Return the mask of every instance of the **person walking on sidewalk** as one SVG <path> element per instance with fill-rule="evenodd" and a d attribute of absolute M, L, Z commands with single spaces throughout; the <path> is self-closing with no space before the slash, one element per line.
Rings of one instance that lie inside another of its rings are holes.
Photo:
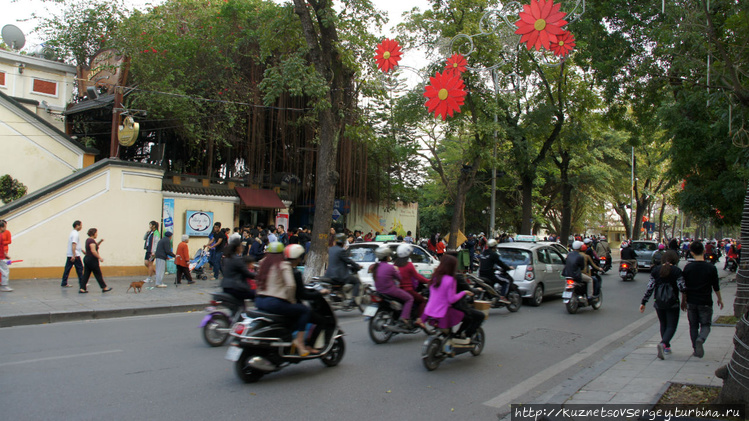
<path fill-rule="evenodd" d="M 87 285 L 91 275 L 93 273 L 99 285 L 102 289 L 102 292 L 108 292 L 112 290 L 112 288 L 107 286 L 103 278 L 99 263 L 104 261 L 98 252 L 100 244 L 105 240 L 102 239 L 97 242 L 98 232 L 97 228 L 90 228 L 87 233 L 89 238 L 86 241 L 85 248 L 86 252 L 83 260 L 84 264 L 84 272 L 83 276 L 80 280 L 79 288 L 79 293 L 88 293 Z"/>
<path fill-rule="evenodd" d="M 11 244 L 11 233 L 7 229 L 7 222 L 4 220 L 0 220 L 0 291 L 5 292 L 12 292 L 13 290 L 9 285 L 9 269 L 6 260 L 11 259 L 8 255 L 8 245 Z"/>
<path fill-rule="evenodd" d="M 674 335 L 678 326 L 680 301 L 678 291 L 685 291 L 685 283 L 681 269 L 678 267 L 679 255 L 672 250 L 668 250 L 661 258 L 662 263 L 651 270 L 651 276 L 639 309 L 642 314 L 650 297 L 655 293 L 654 300 L 654 305 L 660 324 L 661 341 L 657 346 L 657 355 L 659 359 L 664 359 L 664 355 L 671 354 L 671 346 L 670 342 Z"/>
<path fill-rule="evenodd" d="M 690 244 L 689 249 L 694 260 L 685 267 L 683 271 L 686 287 L 682 295 L 681 309 L 687 312 L 689 323 L 690 335 L 694 351 L 693 355 L 699 358 L 704 357 L 704 344 L 711 330 L 711 322 L 713 311 L 712 291 L 716 292 L 718 307 L 722 310 L 724 306 L 720 292 L 719 279 L 716 267 L 704 260 L 704 253 L 705 249 L 702 243 L 697 240 Z"/>
<path fill-rule="evenodd" d="M 180 284 L 183 276 L 187 279 L 189 285 L 194 283 L 194 282 L 191 276 L 189 265 L 189 261 L 190 255 L 188 245 L 189 239 L 189 235 L 183 235 L 181 239 L 181 243 L 178 245 L 175 258 L 176 272 L 176 277 L 175 284 Z"/>
<path fill-rule="evenodd" d="M 82 247 L 79 236 L 79 232 L 82 228 L 82 224 L 80 220 L 76 220 L 73 224 L 73 229 L 69 235 L 67 247 L 66 261 L 64 271 L 62 278 L 61 287 L 74 287 L 68 281 L 70 271 L 74 266 L 80 284 L 83 273 L 83 266 L 81 258 L 82 252 Z"/>
<path fill-rule="evenodd" d="M 155 221 L 151 221 L 149 224 L 149 229 L 144 236 L 144 242 L 145 240 L 144 249 L 146 250 L 144 264 L 148 270 L 148 276 L 144 281 L 147 283 L 151 283 L 155 272 L 154 259 L 154 255 L 157 243 L 160 239 L 160 234 L 158 230 L 159 224 Z"/>
<path fill-rule="evenodd" d="M 165 288 L 168 286 L 162 282 L 166 269 L 166 262 L 169 257 L 173 257 L 177 256 L 173 253 L 171 243 L 172 231 L 167 231 L 162 239 L 157 243 L 154 262 L 155 270 L 155 288 Z"/>

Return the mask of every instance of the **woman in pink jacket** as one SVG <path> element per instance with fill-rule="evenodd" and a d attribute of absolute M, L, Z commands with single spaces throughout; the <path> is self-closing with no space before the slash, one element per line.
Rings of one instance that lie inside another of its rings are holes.
<path fill-rule="evenodd" d="M 464 313 L 451 306 L 466 295 L 473 296 L 473 292 L 467 291 L 457 292 L 457 285 L 454 276 L 456 272 L 457 264 L 457 259 L 451 255 L 447 254 L 442 257 L 439 265 L 431 277 L 429 299 L 423 314 L 424 319 L 429 318 L 437 320 L 437 327 L 443 329 L 447 329 L 456 325 L 462 321 Z"/>

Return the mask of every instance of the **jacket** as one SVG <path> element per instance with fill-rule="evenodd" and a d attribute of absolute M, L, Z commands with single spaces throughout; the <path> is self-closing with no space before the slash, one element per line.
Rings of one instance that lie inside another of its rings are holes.
<path fill-rule="evenodd" d="M 435 287 L 433 283 L 430 287 L 430 293 L 428 301 L 422 316 L 432 318 L 438 320 L 438 327 L 443 328 L 449 328 L 455 325 L 461 321 L 463 317 L 463 313 L 453 308 L 452 305 L 460 300 L 467 293 L 464 291 L 456 292 L 456 280 L 452 276 L 444 275 L 439 286 Z"/>
<path fill-rule="evenodd" d="M 572 278 L 576 281 L 581 281 L 582 277 L 581 275 L 587 266 L 585 258 L 576 250 L 574 250 L 568 254 L 565 267 L 562 272 L 563 276 Z M 588 257 L 590 256 L 584 255 Z"/>
<path fill-rule="evenodd" d="M 175 264 L 179 266 L 187 267 L 190 259 L 189 252 L 188 244 L 185 242 L 180 242 L 177 248 L 175 260 Z"/>
<path fill-rule="evenodd" d="M 243 261 L 241 257 L 235 256 L 225 256 L 223 262 L 223 267 L 224 277 L 221 282 L 220 286 L 223 288 L 229 288 L 241 291 L 252 291 L 247 279 L 252 279 L 256 276 L 247 268 L 247 264 Z"/>
<path fill-rule="evenodd" d="M 358 265 L 349 257 L 347 253 L 342 247 L 335 245 L 329 249 L 329 258 L 328 267 L 325 273 L 324 277 L 342 281 L 346 279 L 351 275 L 351 269 L 348 267 L 357 267 Z"/>
<path fill-rule="evenodd" d="M 272 268 L 268 273 L 268 277 L 262 290 L 259 286 L 256 292 L 259 295 L 273 297 L 281 299 L 291 303 L 296 303 L 296 285 L 293 273 L 293 269 L 288 261 L 284 261 L 277 266 Z"/>
<path fill-rule="evenodd" d="M 398 268 L 400 275 L 401 280 L 400 284 L 400 288 L 406 291 L 415 291 L 418 287 L 419 282 L 425 284 L 429 282 L 426 278 L 417 272 L 412 262 L 407 262 L 405 265 Z"/>
<path fill-rule="evenodd" d="M 167 260 L 168 257 L 176 257 L 172 250 L 171 243 L 171 237 L 165 237 L 158 241 L 154 255 L 156 259 Z"/>

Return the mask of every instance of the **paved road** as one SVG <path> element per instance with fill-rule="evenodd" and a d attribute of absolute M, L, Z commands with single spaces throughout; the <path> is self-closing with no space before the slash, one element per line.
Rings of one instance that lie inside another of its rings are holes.
<path fill-rule="evenodd" d="M 624 283 L 612 272 L 604 277 L 605 300 L 601 310 L 582 309 L 576 316 L 567 314 L 560 298 L 552 299 L 537 308 L 525 306 L 512 315 L 504 309 L 493 310 L 485 326 L 488 342 L 481 357 L 465 355 L 444 362 L 436 372 L 427 372 L 421 364 L 420 351 L 424 336 L 401 336 L 384 345 L 374 345 L 367 336 L 366 325 L 358 315 L 342 313 L 339 319 L 346 334 L 347 353 L 339 367 L 327 368 L 313 360 L 269 375 L 256 384 L 245 385 L 234 375 L 232 363 L 223 359 L 226 348 L 208 348 L 202 341 L 198 327 L 202 313 L 188 313 L 15 327 L 0 329 L 0 384 L 3 418 L 17 420 L 88 419 L 179 420 L 238 416 L 256 419 L 344 419 L 377 420 L 387 419 L 438 420 L 459 417 L 463 419 L 496 419 L 508 402 L 529 402 L 547 392 L 583 368 L 595 364 L 633 336 L 651 327 L 656 320 L 651 308 L 643 317 L 637 310 L 648 275 L 640 272 L 635 282 Z"/>

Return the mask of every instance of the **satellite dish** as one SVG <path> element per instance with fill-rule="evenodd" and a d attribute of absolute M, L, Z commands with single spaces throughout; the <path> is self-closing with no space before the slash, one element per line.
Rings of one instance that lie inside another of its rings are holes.
<path fill-rule="evenodd" d="M 13 49 L 17 51 L 21 49 L 25 44 L 25 37 L 22 31 L 16 26 L 11 24 L 7 24 L 2 28 L 1 33 L 4 43 L 11 47 Z"/>
<path fill-rule="evenodd" d="M 127 147 L 132 146 L 137 140 L 139 132 L 139 123 L 134 122 L 133 117 L 127 116 L 123 122 L 123 128 L 119 131 L 118 135 L 120 144 Z"/>

